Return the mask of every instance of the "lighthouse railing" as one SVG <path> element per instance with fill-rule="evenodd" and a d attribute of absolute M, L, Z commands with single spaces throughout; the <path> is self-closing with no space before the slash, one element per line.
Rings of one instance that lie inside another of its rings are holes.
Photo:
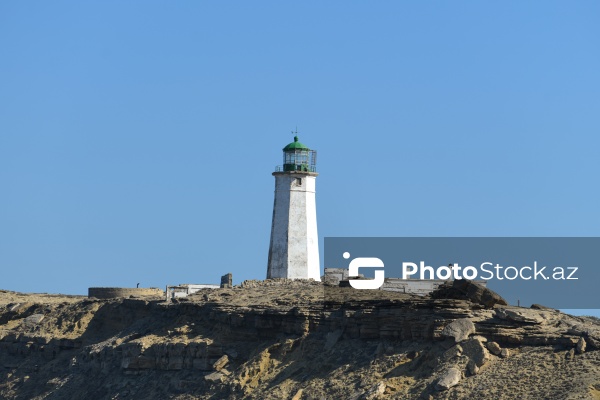
<path fill-rule="evenodd" d="M 285 165 L 277 165 L 275 168 L 275 172 L 310 172 L 315 173 L 317 168 L 308 164 L 287 164 Z"/>

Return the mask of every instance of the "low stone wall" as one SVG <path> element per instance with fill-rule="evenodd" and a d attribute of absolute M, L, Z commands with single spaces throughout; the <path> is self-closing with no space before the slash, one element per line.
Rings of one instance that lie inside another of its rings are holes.
<path fill-rule="evenodd" d="M 132 296 L 136 297 L 147 296 L 159 296 L 164 297 L 164 291 L 160 289 L 156 288 L 133 288 L 99 287 L 92 287 L 88 289 L 88 297 L 92 298 L 92 297 L 100 299 L 117 298 L 128 297 Z"/>

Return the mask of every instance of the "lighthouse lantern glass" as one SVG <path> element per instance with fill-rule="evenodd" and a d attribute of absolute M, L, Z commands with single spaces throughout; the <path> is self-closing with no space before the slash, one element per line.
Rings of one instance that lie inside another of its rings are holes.
<path fill-rule="evenodd" d="M 284 161 L 283 170 L 286 171 L 315 172 L 316 172 L 316 151 L 307 149 L 295 149 L 293 150 L 284 151 Z"/>

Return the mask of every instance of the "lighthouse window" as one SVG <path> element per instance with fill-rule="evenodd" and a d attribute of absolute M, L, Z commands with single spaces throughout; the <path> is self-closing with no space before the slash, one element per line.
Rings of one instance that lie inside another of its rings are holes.
<path fill-rule="evenodd" d="M 296 182 L 298 186 L 302 186 L 302 179 L 300 178 L 296 178 Z"/>

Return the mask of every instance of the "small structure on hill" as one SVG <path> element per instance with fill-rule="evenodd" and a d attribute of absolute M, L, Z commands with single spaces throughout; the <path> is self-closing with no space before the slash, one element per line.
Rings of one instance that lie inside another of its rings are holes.
<path fill-rule="evenodd" d="M 232 273 L 227 273 L 221 277 L 221 281 L 220 286 L 222 288 L 232 288 L 233 286 Z"/>
<path fill-rule="evenodd" d="M 136 297 L 153 297 L 157 296 L 161 297 L 164 296 L 164 292 L 158 288 L 132 288 L 110 287 L 90 287 L 88 290 L 88 297 L 102 299 Z"/>
<path fill-rule="evenodd" d="M 428 295 L 449 281 L 446 280 L 432 279 L 411 279 L 389 278 L 385 278 L 384 284 L 378 290 L 382 290 L 398 292 L 421 295 Z M 342 286 L 350 286 L 349 280 L 357 277 L 349 277 L 348 269 L 342 268 L 325 268 L 324 271 L 323 281 L 330 284 Z M 487 280 L 478 280 L 474 282 L 484 287 L 486 286 Z M 364 275 L 359 275 L 358 278 L 364 278 Z"/>
<path fill-rule="evenodd" d="M 221 287 L 220 285 L 212 284 L 179 284 L 181 285 L 169 286 L 166 287 L 166 300 L 168 301 L 172 299 L 186 297 L 192 294 L 197 292 L 202 289 L 216 289 Z"/>

